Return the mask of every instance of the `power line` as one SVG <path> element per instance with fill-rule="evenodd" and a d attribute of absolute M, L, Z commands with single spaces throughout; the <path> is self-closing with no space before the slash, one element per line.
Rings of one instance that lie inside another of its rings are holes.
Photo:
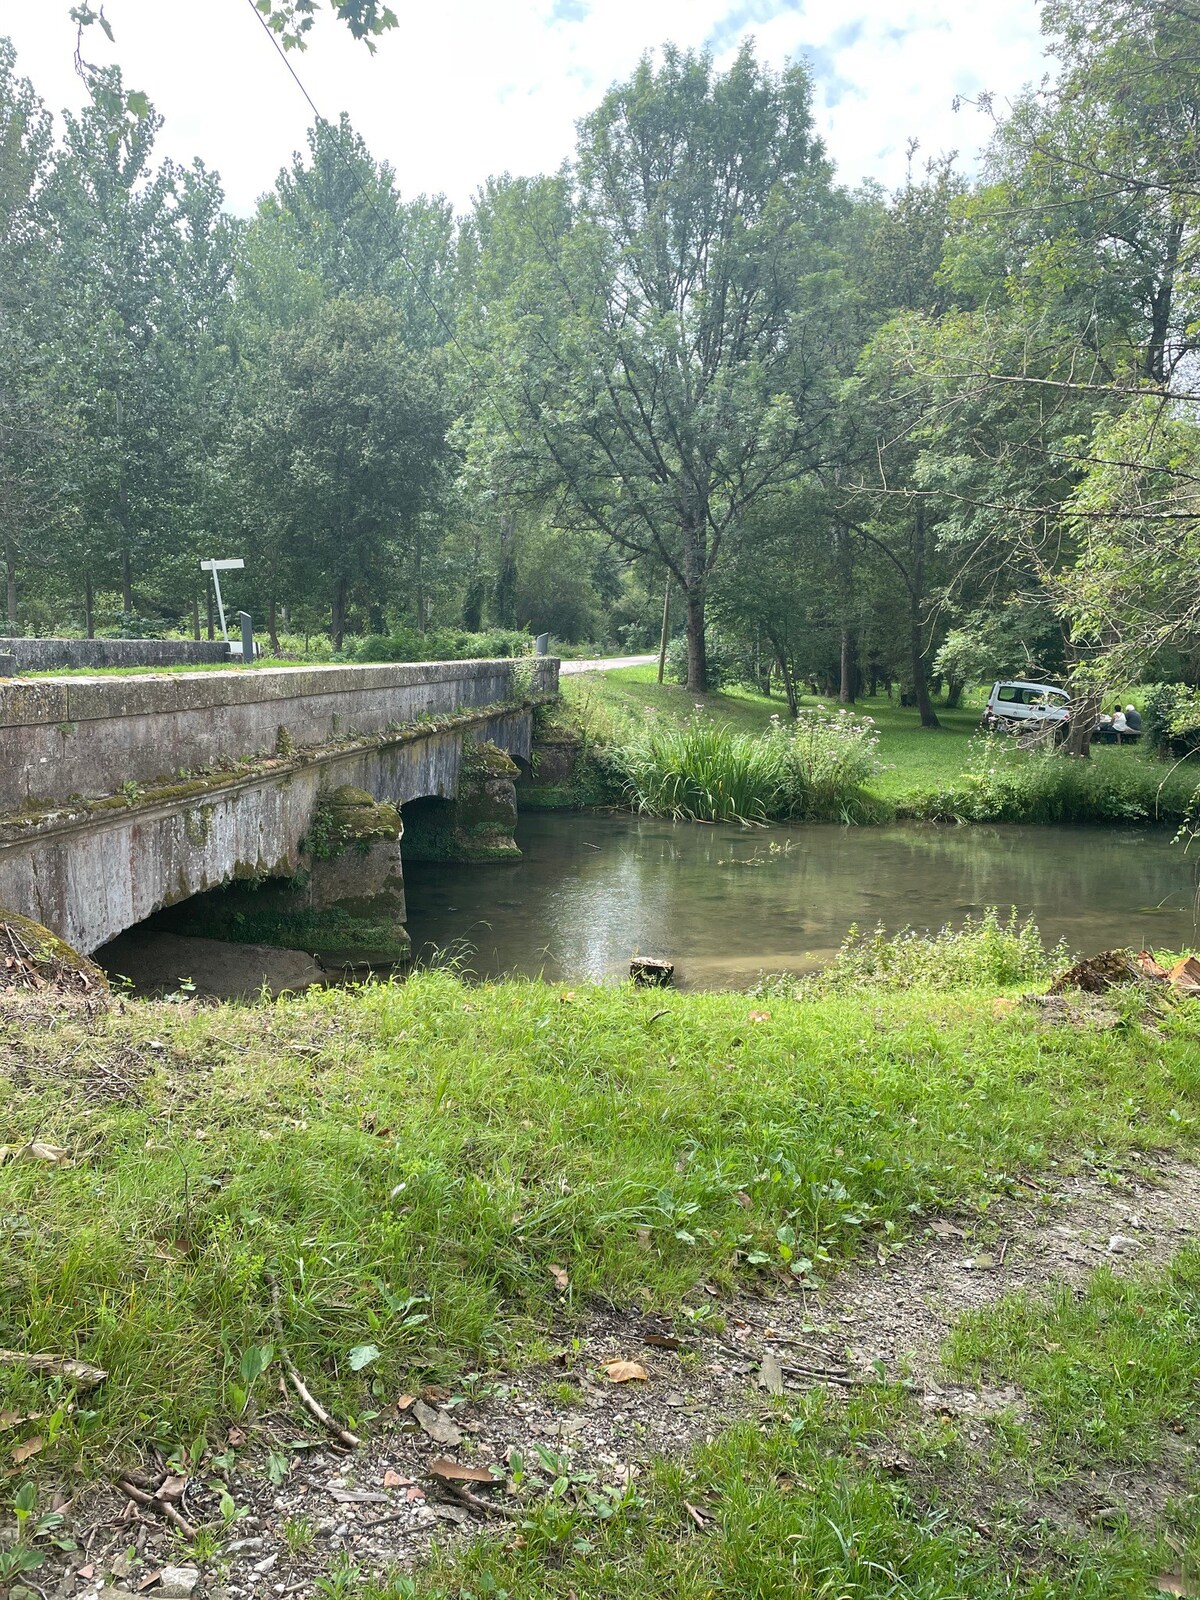
<path fill-rule="evenodd" d="M 381 210 L 339 143 L 338 152 L 358 191 L 390 238 L 398 258 L 433 313 L 437 321 L 512 438 L 519 442 L 520 434 L 477 366 L 459 339 L 452 325 L 430 293 L 421 276 L 409 261 L 397 232 L 389 219 Z M 247 0 L 250 9 L 319 124 L 332 127 L 327 118 L 323 116 L 264 15 L 253 0 Z"/>

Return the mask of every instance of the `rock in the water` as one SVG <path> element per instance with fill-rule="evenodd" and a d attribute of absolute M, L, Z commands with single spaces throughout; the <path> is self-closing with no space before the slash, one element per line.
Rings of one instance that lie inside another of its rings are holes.
<path fill-rule="evenodd" d="M 675 969 L 673 962 L 649 957 L 632 957 L 630 963 L 630 976 L 635 985 L 642 987 L 666 987 L 672 983 Z"/>

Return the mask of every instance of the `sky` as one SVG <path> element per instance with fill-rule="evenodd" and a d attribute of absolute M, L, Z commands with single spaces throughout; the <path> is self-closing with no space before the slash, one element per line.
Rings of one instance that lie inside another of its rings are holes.
<path fill-rule="evenodd" d="M 669 40 L 683 47 L 706 48 L 725 66 L 748 35 L 773 67 L 804 56 L 814 71 L 816 121 L 846 185 L 871 177 L 891 188 L 904 181 L 907 141 L 919 140 L 918 161 L 956 150 L 969 170 L 991 124 L 969 105 L 956 112 L 952 102 L 989 91 L 1001 106 L 1045 73 L 1035 0 L 973 5 L 964 0 L 418 0 L 391 0 L 401 22 L 372 55 L 329 15 L 321 16 L 307 51 L 289 57 L 324 117 L 346 111 L 376 157 L 393 163 L 403 195 L 443 193 L 461 210 L 488 174 L 551 171 L 573 151 L 575 121 L 593 108 L 609 84 L 630 74 L 641 54 Z M 166 120 L 157 151 L 185 163 L 197 156 L 221 174 L 231 209 L 245 215 L 303 142 L 312 113 L 264 34 L 249 0 L 104 0 L 116 46 L 92 28 L 88 59 L 120 61 L 128 88 L 144 90 Z M 19 73 L 29 77 L 51 110 L 79 106 L 84 91 L 73 70 L 74 30 L 68 19 L 71 0 L 0 0 L 0 29 L 17 47 Z"/>

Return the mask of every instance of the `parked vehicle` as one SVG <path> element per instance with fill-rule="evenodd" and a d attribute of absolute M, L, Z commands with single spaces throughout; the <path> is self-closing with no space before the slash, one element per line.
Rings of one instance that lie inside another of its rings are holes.
<path fill-rule="evenodd" d="M 1070 713 L 1070 696 L 1059 686 L 1016 680 L 996 682 L 993 686 L 984 710 L 982 725 L 990 730 L 1003 731 L 1017 731 L 1038 724 L 1067 724 Z"/>

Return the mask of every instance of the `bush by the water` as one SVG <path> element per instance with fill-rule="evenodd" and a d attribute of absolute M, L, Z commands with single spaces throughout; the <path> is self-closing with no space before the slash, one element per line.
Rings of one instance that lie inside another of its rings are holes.
<path fill-rule="evenodd" d="M 421 634 L 414 629 L 400 629 L 389 635 L 371 635 L 349 643 L 344 653 L 350 661 L 365 663 L 510 658 L 528 653 L 533 648 L 530 634 L 517 630 L 495 629 L 474 633 L 459 629 L 441 628 Z"/>
<path fill-rule="evenodd" d="M 1014 909 L 1004 921 L 993 907 L 978 918 L 968 916 L 959 928 L 945 926 L 934 935 L 907 929 L 890 936 L 881 925 L 868 933 L 852 926 L 833 961 L 810 984 L 826 992 L 855 991 L 865 986 L 920 987 L 943 990 L 994 986 L 998 988 L 1044 983 L 1071 963 L 1072 956 L 1063 942 L 1048 950 L 1033 919 L 1019 920 Z"/>
<path fill-rule="evenodd" d="M 1184 762 L 1171 769 L 1130 747 L 1103 748 L 1086 761 L 1055 750 L 1024 751 L 1004 739 L 985 740 L 975 765 L 951 785 L 920 797 L 911 809 L 929 821 L 1000 822 L 1067 825 L 1098 822 L 1184 823 L 1191 813 L 1200 777 L 1200 761 Z"/>
<path fill-rule="evenodd" d="M 761 823 L 771 820 L 853 820 L 864 807 L 862 788 L 877 769 L 875 730 L 871 720 L 813 710 L 788 725 L 773 717 L 771 727 L 760 736 L 739 732 L 697 713 L 682 725 L 654 716 L 642 724 L 612 754 L 630 804 L 639 811 L 680 820 Z"/>
<path fill-rule="evenodd" d="M 1200 753 L 1200 690 L 1181 683 L 1158 683 L 1147 686 L 1144 692 L 1143 722 L 1146 739 L 1159 754 L 1165 756 L 1184 756 Z"/>

